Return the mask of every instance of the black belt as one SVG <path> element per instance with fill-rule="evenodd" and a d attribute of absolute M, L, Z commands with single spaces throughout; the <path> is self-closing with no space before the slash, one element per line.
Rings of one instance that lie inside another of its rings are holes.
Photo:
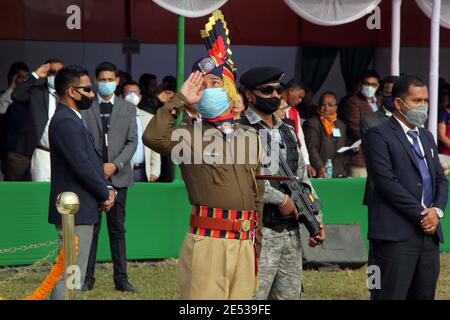
<path fill-rule="evenodd" d="M 286 231 L 290 231 L 295 229 L 299 227 L 297 223 L 293 224 L 286 224 L 274 225 L 264 226 L 278 233 L 284 232 L 286 229 Z"/>
<path fill-rule="evenodd" d="M 45 147 L 41 145 L 39 145 L 35 148 L 48 152 L 50 152 L 50 149 Z"/>
<path fill-rule="evenodd" d="M 134 170 L 138 170 L 144 168 L 145 166 L 144 162 L 143 164 L 134 164 L 133 168 Z"/>

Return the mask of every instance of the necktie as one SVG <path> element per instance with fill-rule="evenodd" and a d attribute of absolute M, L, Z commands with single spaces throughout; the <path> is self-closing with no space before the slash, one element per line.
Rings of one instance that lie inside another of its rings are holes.
<path fill-rule="evenodd" d="M 423 188 L 423 198 L 425 206 L 428 208 L 432 205 L 433 201 L 433 196 L 432 183 L 431 176 L 425 161 L 425 157 L 420 148 L 418 138 L 418 132 L 410 130 L 407 134 L 413 139 L 413 146 L 414 152 L 418 161 L 420 172 L 422 178 Z"/>
<path fill-rule="evenodd" d="M 100 108 L 100 112 L 102 120 L 103 133 L 104 139 L 103 137 L 102 148 L 102 155 L 104 163 L 108 162 L 108 137 L 107 135 L 109 131 L 110 125 L 110 120 L 113 106 L 110 102 L 104 103 L 106 102 L 102 102 L 99 106 Z"/>
<path fill-rule="evenodd" d="M 100 112 L 102 119 L 103 125 L 103 129 L 104 133 L 107 133 L 109 131 L 111 114 L 112 112 L 113 105 L 109 102 L 105 103 L 104 102 L 100 103 Z"/>

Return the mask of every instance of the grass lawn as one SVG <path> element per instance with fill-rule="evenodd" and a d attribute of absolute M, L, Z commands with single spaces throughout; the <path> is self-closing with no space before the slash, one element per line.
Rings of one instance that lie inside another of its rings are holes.
<path fill-rule="evenodd" d="M 152 267 L 141 265 L 134 267 L 129 266 L 129 279 L 141 292 L 137 294 L 123 293 L 115 291 L 112 278 L 112 264 L 104 264 L 96 270 L 96 284 L 93 290 L 81 295 L 81 299 L 97 300 L 108 299 L 128 299 L 132 300 L 137 299 L 152 300 L 157 299 L 179 299 L 178 270 L 176 266 L 171 266 L 177 261 L 172 260 L 157 264 Z M 331 272 L 308 270 L 303 273 L 304 290 L 303 299 L 310 300 L 336 300 L 341 299 L 364 300 L 369 298 L 366 282 L 367 276 L 366 272 L 367 267 L 356 270 L 346 270 Z M 31 293 L 45 277 L 46 272 L 31 272 L 10 283 L 0 284 L 0 296 L 10 299 L 19 299 Z M 438 285 L 437 299 L 450 300 L 450 254 L 441 254 L 441 272 Z M 0 269 L 0 281 L 12 276 L 14 272 L 5 272 Z"/>

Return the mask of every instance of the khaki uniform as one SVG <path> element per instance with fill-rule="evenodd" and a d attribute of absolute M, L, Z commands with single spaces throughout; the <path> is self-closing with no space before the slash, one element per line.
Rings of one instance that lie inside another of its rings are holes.
<path fill-rule="evenodd" d="M 223 157 L 230 159 L 231 154 L 242 151 L 237 149 L 237 144 L 224 138 L 221 132 L 207 122 L 202 122 L 201 131 L 194 123 L 185 123 L 176 127 L 176 117 L 188 103 L 181 93 L 177 93 L 171 101 L 158 110 L 145 130 L 143 137 L 144 144 L 162 155 L 171 155 L 183 147 L 182 155 L 187 149 L 191 154 L 186 157 L 191 159 L 191 164 L 181 163 L 180 168 L 187 190 L 190 203 L 196 207 L 211 208 L 221 208 L 218 210 L 214 209 L 214 215 L 208 215 L 216 218 L 216 211 L 228 210 L 255 211 L 260 216 L 263 206 L 264 183 L 254 178 L 259 172 L 259 145 L 244 145 L 245 161 L 239 165 L 236 161 L 220 164 L 212 164 L 204 160 L 208 157 Z M 205 232 L 191 226 L 190 232 L 185 237 L 180 254 L 179 263 L 182 299 L 251 299 L 256 280 L 255 275 L 255 258 L 252 237 L 245 236 L 241 237 L 239 232 L 233 233 L 215 231 L 215 230 Z M 212 150 L 208 147 L 214 139 L 223 139 L 223 146 L 222 150 Z M 237 125 L 235 129 L 251 129 L 245 133 L 258 142 L 257 133 L 247 126 Z M 189 139 L 172 140 L 172 136 L 181 135 Z M 202 160 L 198 164 L 192 163 L 196 159 Z M 243 133 L 238 130 L 234 134 L 239 135 Z M 238 215 L 236 219 L 246 219 Z M 200 137 L 194 135 L 200 131 Z M 175 109 L 176 115 L 172 114 Z"/>

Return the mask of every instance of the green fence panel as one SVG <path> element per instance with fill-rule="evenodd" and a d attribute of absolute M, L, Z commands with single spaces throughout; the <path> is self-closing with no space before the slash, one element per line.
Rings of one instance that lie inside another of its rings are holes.
<path fill-rule="evenodd" d="M 185 234 L 188 230 L 188 223 L 191 210 L 183 182 L 178 181 L 171 183 L 138 183 L 129 188 L 126 211 L 126 225 L 127 255 L 129 260 L 140 260 L 144 259 L 177 257 Z M 58 237 L 55 228 L 47 222 L 49 201 L 49 183 L 15 182 L 0 182 L 0 249 L 16 247 L 54 240 Z M 330 224 L 348 224 L 359 223 L 364 239 L 367 233 L 367 208 L 362 203 L 365 183 L 365 179 L 314 179 L 313 183 L 323 204 L 324 222 Z M 40 248 L 8 254 L 0 254 L 0 266 L 30 264 L 43 257 L 49 252 L 50 248 Z M 103 214 L 102 229 L 99 240 L 98 261 L 110 261 L 110 255 L 105 213 Z M 448 235 L 450 231 L 450 223 L 448 219 L 443 219 L 444 233 Z M 440 247 L 444 251 L 450 251 L 450 245 L 446 243 Z"/>

